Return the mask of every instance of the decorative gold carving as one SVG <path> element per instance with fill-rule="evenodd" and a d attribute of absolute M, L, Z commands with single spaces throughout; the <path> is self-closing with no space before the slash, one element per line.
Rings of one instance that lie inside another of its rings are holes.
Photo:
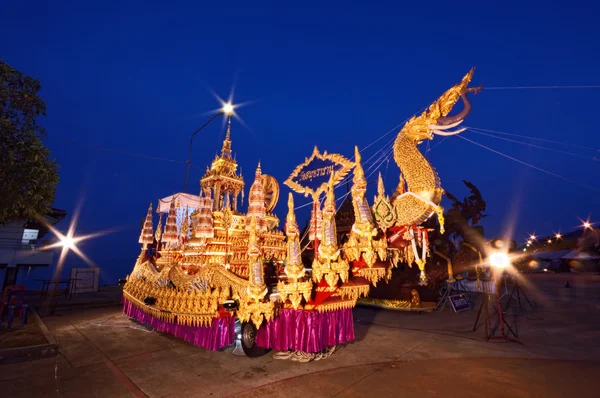
<path fill-rule="evenodd" d="M 231 227 L 233 223 L 233 212 L 232 212 L 230 207 L 226 207 L 224 211 L 223 210 L 223 215 L 221 220 L 222 224 L 222 227 L 228 231 Z"/>
<path fill-rule="evenodd" d="M 344 283 L 338 290 L 341 297 L 345 299 L 357 300 L 361 297 L 367 297 L 369 293 L 370 289 L 370 284 L 356 285 L 352 285 L 349 283 Z"/>
<path fill-rule="evenodd" d="M 361 268 L 358 272 L 358 276 L 364 277 L 366 279 L 374 286 L 377 286 L 378 281 L 386 277 L 386 267 L 373 267 L 371 268 Z"/>
<path fill-rule="evenodd" d="M 410 300 L 395 300 L 385 299 L 365 298 L 361 298 L 356 302 L 360 304 L 378 307 L 388 309 L 397 310 L 416 311 L 420 311 L 424 310 L 429 311 L 433 310 L 437 304 L 434 302 L 420 302 L 419 306 L 415 306 Z"/>
<path fill-rule="evenodd" d="M 395 225 L 397 217 L 394 206 L 390 203 L 389 199 L 385 194 L 385 190 L 381 173 L 379 173 L 378 180 L 378 193 L 374 199 L 373 211 L 377 225 L 385 232 L 389 228 Z"/>
<path fill-rule="evenodd" d="M 337 298 L 339 299 L 334 299 L 315 306 L 313 305 L 306 305 L 304 310 L 315 310 L 322 313 L 325 312 L 337 311 L 337 310 L 353 308 L 356 306 L 356 300 L 346 300 Z"/>
<path fill-rule="evenodd" d="M 367 265 L 371 267 L 375 264 L 378 255 L 383 262 L 386 258 L 387 242 L 385 238 L 374 240 L 373 239 L 377 234 L 377 230 L 374 226 L 371 211 L 365 196 L 367 184 L 361 162 L 361 156 L 357 146 L 355 148 L 355 158 L 356 162 L 354 173 L 352 192 L 355 220 L 350 233 L 349 239 L 344 246 L 344 253 L 348 261 L 355 261 L 359 260 L 361 256 Z"/>
<path fill-rule="evenodd" d="M 209 326 L 213 318 L 217 316 L 218 303 L 218 299 L 222 292 L 219 289 L 202 291 L 183 291 L 165 287 L 158 287 L 148 282 L 143 278 L 129 276 L 124 287 L 124 296 L 136 306 L 146 313 L 163 321 L 174 322 L 181 325 L 196 326 Z M 148 305 L 143 302 L 146 297 L 152 297 L 156 299 L 155 305 Z"/>
<path fill-rule="evenodd" d="M 416 289 L 412 289 L 411 292 L 411 306 L 416 307 L 420 307 L 421 305 L 421 301 L 420 296 L 417 290 Z"/>
<path fill-rule="evenodd" d="M 329 174 L 335 177 L 333 181 L 334 185 L 338 184 L 347 174 L 351 170 L 354 165 L 355 164 L 343 156 L 338 154 L 330 154 L 326 151 L 321 154 L 315 145 L 313 152 L 310 157 L 306 158 L 304 162 L 298 165 L 292 173 L 284 183 L 289 187 L 296 192 L 307 196 L 311 195 L 313 200 L 317 200 L 321 194 L 327 190 L 328 183 L 326 182 L 322 183 L 316 190 L 299 184 L 293 180 L 294 178 L 309 179 L 318 176 L 323 176 Z M 333 172 L 333 166 L 329 169 L 325 168 L 317 170 L 313 170 L 314 176 L 311 175 L 301 176 L 302 169 L 310 164 L 314 159 L 327 160 L 342 166 L 337 172 Z"/>
<path fill-rule="evenodd" d="M 272 176 L 266 174 L 262 174 L 262 184 L 264 192 L 265 204 L 266 212 L 271 213 L 276 206 L 278 202 L 280 190 L 279 189 L 279 185 L 276 179 Z"/>
<path fill-rule="evenodd" d="M 290 191 L 288 199 L 288 212 L 285 229 L 287 237 L 287 256 L 285 270 L 287 277 L 287 281 L 278 281 L 278 290 L 283 302 L 289 299 L 293 308 L 298 309 L 303 299 L 310 300 L 312 289 L 312 285 L 311 281 L 298 282 L 304 275 L 304 268 L 301 257 L 301 251 L 299 239 L 299 231 L 294 212 L 294 206 L 293 195 Z"/>
<path fill-rule="evenodd" d="M 349 265 L 345 260 L 341 258 L 337 242 L 337 236 L 335 224 L 335 220 L 336 206 L 334 192 L 335 176 L 332 174 L 329 181 L 326 199 L 323 210 L 322 233 L 322 240 L 318 249 L 318 257 L 313 261 L 312 270 L 313 281 L 318 283 L 324 277 L 330 287 L 337 285 L 339 279 L 345 282 L 348 278 Z"/>

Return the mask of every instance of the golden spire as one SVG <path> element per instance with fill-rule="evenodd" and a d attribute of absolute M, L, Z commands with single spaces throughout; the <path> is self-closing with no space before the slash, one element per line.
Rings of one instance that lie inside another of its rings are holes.
<path fill-rule="evenodd" d="M 230 138 L 231 132 L 231 114 L 228 118 L 228 125 L 227 129 L 226 136 L 223 142 L 222 152 L 222 156 L 226 156 L 231 157 L 231 136 Z"/>
<path fill-rule="evenodd" d="M 288 199 L 288 213 L 286 219 L 286 223 L 285 230 L 288 235 L 298 234 L 298 228 L 295 216 L 293 195 L 290 191 Z"/>
<path fill-rule="evenodd" d="M 367 183 L 364 175 L 364 171 L 361 164 L 361 156 L 359 150 L 357 146 L 355 146 L 355 165 L 354 170 L 353 185 L 352 189 L 353 195 L 357 195 L 360 197 L 364 196 L 365 190 L 366 192 Z"/>
<path fill-rule="evenodd" d="M 150 203 L 147 213 L 139 239 L 139 243 L 143 243 L 144 247 L 148 244 L 152 244 L 154 240 L 153 226 L 152 221 L 152 203 Z"/>
<path fill-rule="evenodd" d="M 257 249 L 258 247 L 258 242 L 256 228 L 256 220 L 254 216 L 250 216 L 250 225 L 248 243 L 248 253 L 250 257 L 257 256 L 258 256 L 259 253 Z"/>
<path fill-rule="evenodd" d="M 186 206 L 186 209 L 184 213 L 180 234 L 183 238 L 187 238 L 188 236 L 190 226 L 189 225 L 189 221 L 188 206 Z"/>
<path fill-rule="evenodd" d="M 328 188 L 326 196 L 326 199 L 324 207 L 324 212 L 325 210 L 334 211 L 335 213 L 336 208 L 335 199 L 334 188 L 335 190 L 334 179 L 334 173 L 330 173 L 330 178 L 328 184 Z"/>
<path fill-rule="evenodd" d="M 379 172 L 378 179 L 378 193 L 379 197 L 383 197 L 385 194 L 385 189 L 383 179 L 381 173 L 382 172 Z"/>
<path fill-rule="evenodd" d="M 157 226 L 157 228 L 155 232 L 155 239 L 158 244 L 161 240 L 162 234 L 162 214 L 160 214 L 159 217 L 159 222 Z M 159 206 L 157 206 L 157 210 L 159 210 Z"/>

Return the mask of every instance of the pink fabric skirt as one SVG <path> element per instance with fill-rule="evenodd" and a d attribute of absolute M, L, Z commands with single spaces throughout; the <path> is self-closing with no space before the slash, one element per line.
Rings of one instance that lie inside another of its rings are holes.
<path fill-rule="evenodd" d="M 319 352 L 331 346 L 345 343 L 354 340 L 354 329 L 352 308 L 321 313 L 314 311 L 310 311 L 287 309 L 281 310 L 277 318 L 261 326 L 257 333 L 256 344 L 261 347 L 274 349 L 279 351 L 296 350 L 312 353 Z"/>
<path fill-rule="evenodd" d="M 213 318 L 211 326 L 189 326 L 179 325 L 175 323 L 163 321 L 145 313 L 124 297 L 123 299 L 123 311 L 126 315 L 154 328 L 158 331 L 170 334 L 187 342 L 206 349 L 215 351 L 233 344 L 235 340 L 235 321 L 234 317 L 218 318 Z"/>

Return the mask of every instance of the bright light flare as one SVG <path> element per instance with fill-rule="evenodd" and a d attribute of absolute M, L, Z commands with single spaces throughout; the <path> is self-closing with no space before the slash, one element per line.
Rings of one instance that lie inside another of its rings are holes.
<path fill-rule="evenodd" d="M 530 236 L 530 240 L 536 240 L 536 236 L 533 234 L 531 235 Z"/>
<path fill-rule="evenodd" d="M 234 84 L 227 100 L 223 99 L 212 90 L 210 90 L 212 94 L 217 100 L 221 104 L 221 108 L 220 108 L 215 112 L 224 114 L 226 116 L 223 120 L 222 128 L 224 128 L 228 118 L 234 118 L 244 127 L 251 132 L 250 128 L 244 122 L 236 111 L 237 109 L 253 103 L 253 102 L 234 103 L 233 99 L 235 87 Z M 215 111 L 209 112 L 214 113 Z"/>
<path fill-rule="evenodd" d="M 76 242 L 74 238 L 70 236 L 64 236 L 60 241 L 60 245 L 68 249 L 74 250 L 73 249 L 75 248 L 75 244 Z"/>
<path fill-rule="evenodd" d="M 490 255 L 489 258 L 490 265 L 497 268 L 501 268 L 503 269 L 509 266 L 510 264 L 510 260 L 507 254 L 502 252 L 495 252 Z"/>
<path fill-rule="evenodd" d="M 592 226 L 590 222 L 589 221 L 585 221 L 582 225 L 584 229 L 591 229 Z"/>
<path fill-rule="evenodd" d="M 232 103 L 231 105 L 231 102 L 226 102 L 228 103 L 224 103 L 222 107 L 222 112 L 227 115 L 230 116 L 232 115 L 234 111 L 234 107 Z"/>
<path fill-rule="evenodd" d="M 75 236 L 75 229 L 79 218 L 80 208 L 80 204 L 78 204 L 74 210 L 68 230 L 66 234 L 63 234 L 51 225 L 44 221 L 46 220 L 41 220 L 52 233 L 58 238 L 58 242 L 51 245 L 46 246 L 45 249 L 62 248 L 56 267 L 56 275 L 60 275 L 64 262 L 69 251 L 73 252 L 77 255 L 88 265 L 92 267 L 97 267 L 94 261 L 89 258 L 77 245 L 79 242 L 108 234 L 113 231 L 103 231 L 90 234 L 87 235 Z"/>
<path fill-rule="evenodd" d="M 562 237 L 563 236 L 559 233 L 558 233 L 555 235 L 556 239 L 561 239 Z"/>

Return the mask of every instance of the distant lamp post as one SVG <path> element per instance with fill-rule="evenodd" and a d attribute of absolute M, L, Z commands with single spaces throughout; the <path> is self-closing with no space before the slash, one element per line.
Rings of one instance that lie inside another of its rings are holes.
<path fill-rule="evenodd" d="M 184 189 L 184 193 L 187 193 L 188 181 L 191 162 L 192 146 L 195 135 L 201 131 L 220 115 L 222 114 L 230 117 L 233 115 L 235 107 L 231 102 L 228 102 L 223 104 L 221 109 L 212 117 L 198 129 L 191 134 L 188 155 L 186 163 L 187 163 L 185 182 Z"/>
<path fill-rule="evenodd" d="M 584 229 L 591 229 L 592 226 L 590 222 L 589 221 L 585 221 L 582 225 Z"/>
<path fill-rule="evenodd" d="M 531 241 L 536 240 L 536 236 L 532 234 L 531 236 L 530 234 L 530 239 Z"/>
<path fill-rule="evenodd" d="M 558 233 L 555 235 L 556 239 L 561 239 L 562 237 L 563 236 L 559 233 Z"/>
<path fill-rule="evenodd" d="M 54 284 L 51 303 L 50 308 L 50 313 L 54 314 L 56 302 L 56 294 L 58 286 L 60 279 L 60 275 L 62 271 L 62 267 L 65 256 L 69 250 L 78 251 L 76 244 L 79 239 L 74 238 L 70 231 L 67 235 L 63 235 L 59 236 L 59 241 L 57 246 L 62 247 L 62 251 L 57 268 L 56 275 L 54 279 Z M 68 289 L 72 288 L 69 284 Z"/>

